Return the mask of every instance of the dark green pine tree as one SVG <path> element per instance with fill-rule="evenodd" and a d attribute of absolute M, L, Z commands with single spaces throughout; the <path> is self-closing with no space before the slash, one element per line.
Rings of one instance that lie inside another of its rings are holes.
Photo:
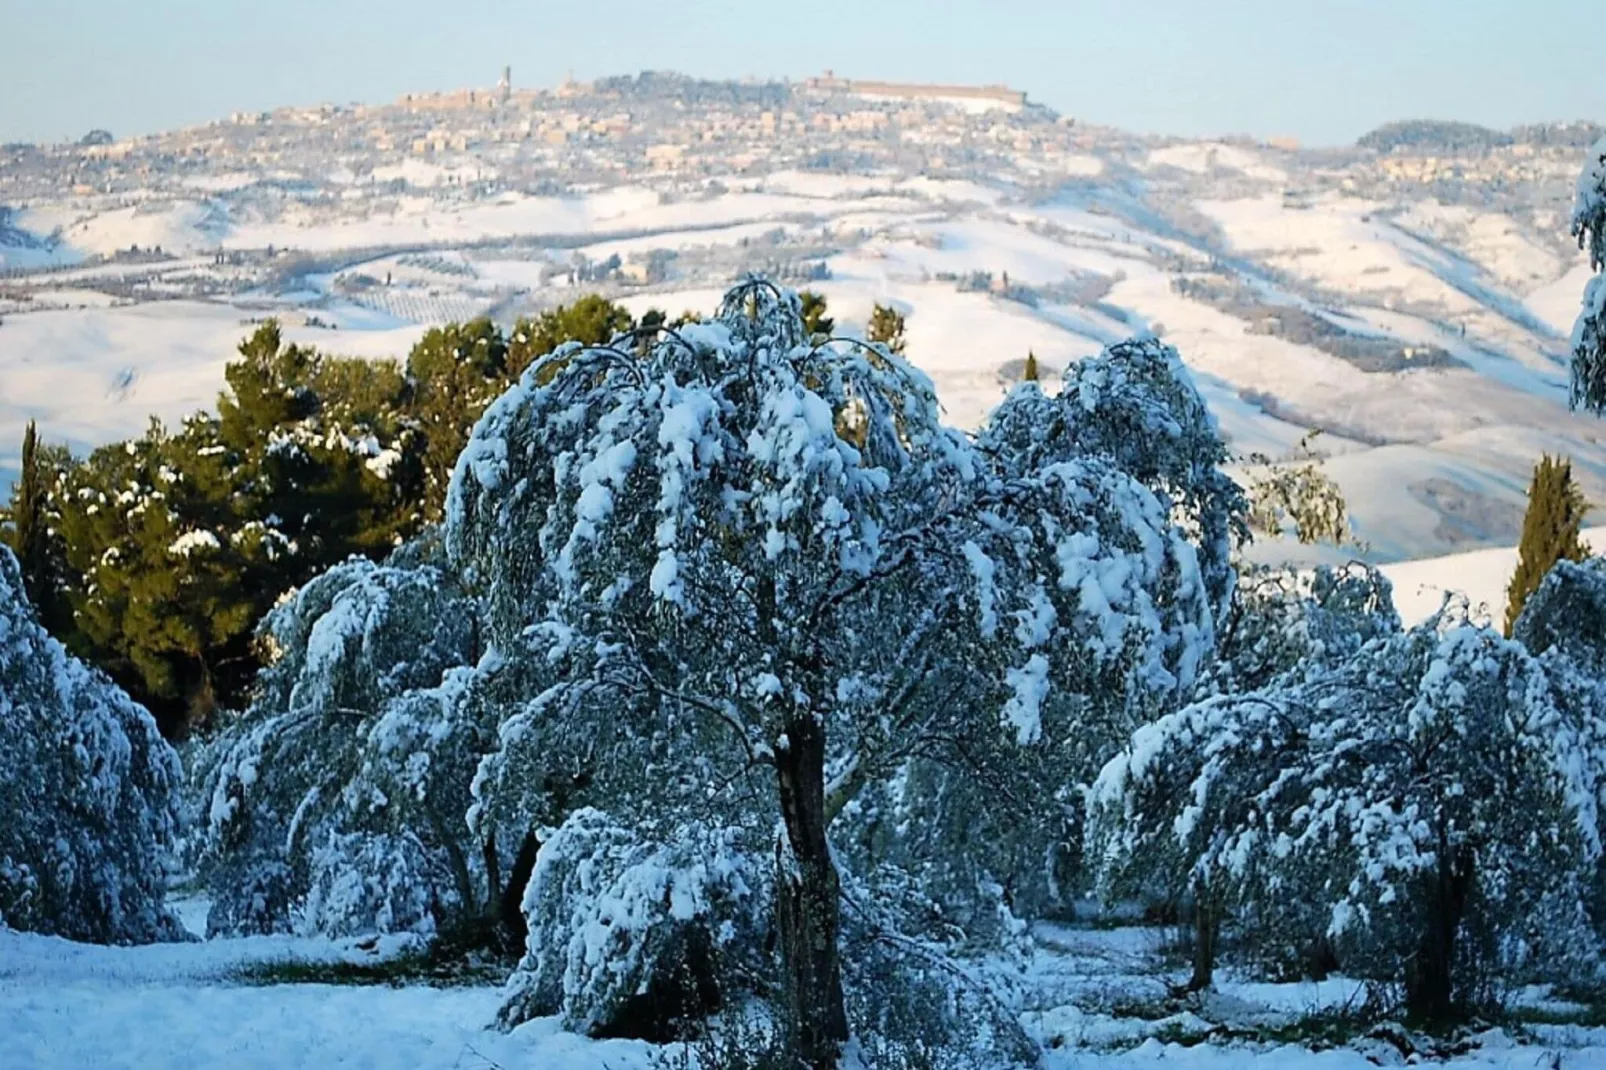
<path fill-rule="evenodd" d="M 1545 455 L 1534 469 L 1520 543 L 1518 564 L 1509 586 L 1504 631 L 1509 638 L 1526 602 L 1559 560 L 1579 561 L 1589 555 L 1579 535 L 1588 505 L 1573 479 L 1570 459 Z"/>
<path fill-rule="evenodd" d="M 1034 352 L 1029 351 L 1023 367 L 1022 377 L 1023 381 L 1032 382 L 1038 382 L 1040 378 L 1039 366 L 1036 358 Z"/>
<path fill-rule="evenodd" d="M 515 327 L 509 343 L 507 362 L 509 378 L 516 379 L 530 363 L 566 342 L 574 341 L 586 345 L 601 345 L 609 342 L 617 335 L 632 330 L 636 324 L 627 309 L 593 293 L 570 304 L 541 313 L 535 320 L 521 320 Z"/>
<path fill-rule="evenodd" d="M 813 291 L 804 291 L 800 293 L 802 320 L 809 338 L 829 337 L 835 328 L 834 319 L 827 315 L 827 301 L 824 296 Z"/>
<path fill-rule="evenodd" d="M 884 344 L 891 352 L 902 355 L 905 351 L 906 343 L 906 326 L 904 316 L 894 308 L 876 303 L 865 336 L 870 342 Z"/>
<path fill-rule="evenodd" d="M 424 435 L 423 511 L 428 522 L 438 521 L 442 516 L 451 473 L 475 423 L 486 408 L 509 384 L 508 342 L 490 319 L 479 319 L 466 324 L 453 324 L 429 330 L 413 349 L 406 362 L 412 393 L 408 411 Z"/>

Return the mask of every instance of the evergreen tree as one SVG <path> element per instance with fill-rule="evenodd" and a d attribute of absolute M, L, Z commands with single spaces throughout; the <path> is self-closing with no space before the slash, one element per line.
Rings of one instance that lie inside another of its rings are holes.
<path fill-rule="evenodd" d="M 824 296 L 812 291 L 804 291 L 799 294 L 801 302 L 803 324 L 809 338 L 828 337 L 832 334 L 835 324 L 835 320 L 827 315 L 827 301 Z"/>
<path fill-rule="evenodd" d="M 485 408 L 507 386 L 509 342 L 488 318 L 431 329 L 414 347 L 406 363 L 412 390 L 409 412 L 424 434 L 423 513 L 430 522 L 440 518 L 452 469 L 473 425 Z"/>
<path fill-rule="evenodd" d="M 1508 587 L 1508 601 L 1505 619 L 1505 634 L 1509 636 L 1528 598 L 1539 586 L 1554 565 L 1560 560 L 1579 561 L 1588 556 L 1580 537 L 1580 529 L 1588 506 L 1573 479 L 1570 460 L 1545 455 L 1534 469 L 1519 550 L 1518 565 Z"/>
<path fill-rule="evenodd" d="M 11 503 L 6 512 L 9 527 L 2 538 L 12 549 L 18 560 L 26 593 L 38 612 L 40 621 L 54 636 L 63 636 L 71 623 L 63 598 L 63 549 L 58 528 L 59 520 L 52 493 L 67 460 L 64 449 L 47 447 L 40 442 L 35 422 L 30 421 L 25 431 L 21 455 L 21 470 L 12 491 Z"/>
<path fill-rule="evenodd" d="M 904 316 L 894 308 L 877 303 L 874 307 L 866 333 L 867 340 L 885 345 L 891 352 L 901 355 L 905 352 L 906 343 L 905 320 Z"/>
<path fill-rule="evenodd" d="M 1038 382 L 1040 378 L 1039 366 L 1034 352 L 1029 351 L 1023 368 L 1022 377 L 1023 381 L 1032 382 Z"/>
<path fill-rule="evenodd" d="M 510 340 L 507 359 L 509 379 L 516 379 L 530 363 L 567 342 L 577 342 L 583 345 L 601 345 L 634 328 L 635 322 L 626 308 L 593 293 L 581 298 L 571 305 L 559 307 L 540 314 L 535 320 L 522 320 L 516 325 Z"/>

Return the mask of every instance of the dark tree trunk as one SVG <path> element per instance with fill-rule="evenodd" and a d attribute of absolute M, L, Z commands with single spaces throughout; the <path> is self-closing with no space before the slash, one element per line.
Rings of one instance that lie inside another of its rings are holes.
<path fill-rule="evenodd" d="M 524 836 L 505 885 L 500 891 L 497 910 L 503 936 L 512 952 L 523 954 L 526 948 L 528 933 L 528 923 L 523 912 L 522 903 L 525 890 L 532 876 L 541 843 L 533 830 Z"/>
<path fill-rule="evenodd" d="M 1472 877 L 1472 862 L 1468 851 L 1453 852 L 1441 836 L 1440 863 L 1434 878 L 1434 909 L 1430 912 L 1417 953 L 1407 964 L 1405 972 L 1406 1009 L 1411 1018 L 1424 1023 L 1446 1023 L 1456 1021 L 1459 1010 L 1454 974 L 1456 951 Z"/>
<path fill-rule="evenodd" d="M 495 835 L 493 831 L 482 845 L 482 858 L 486 874 L 486 898 L 483 912 L 488 916 L 495 916 L 499 913 L 502 890 L 500 867 L 500 859 L 496 844 Z"/>
<path fill-rule="evenodd" d="M 1200 888 L 1195 895 L 1195 935 L 1193 953 L 1193 972 L 1188 986 L 1190 991 L 1204 991 L 1213 985 L 1213 969 L 1220 922 L 1219 913 L 1215 907 L 1209 894 Z"/>
<path fill-rule="evenodd" d="M 807 1070 L 831 1070 L 836 1067 L 847 1032 L 838 947 L 840 883 L 828 846 L 824 780 L 825 736 L 823 726 L 807 713 L 787 723 L 787 745 L 777 749 L 776 761 L 780 799 L 790 857 L 777 857 L 777 920 L 783 973 L 788 1051 Z"/>

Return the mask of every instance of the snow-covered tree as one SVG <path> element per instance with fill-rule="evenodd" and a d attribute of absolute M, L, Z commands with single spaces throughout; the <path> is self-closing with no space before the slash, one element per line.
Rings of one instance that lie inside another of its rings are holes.
<path fill-rule="evenodd" d="M 1104 770 L 1094 791 L 1093 828 L 1106 895 L 1159 883 L 1191 894 L 1200 906 L 1200 945 L 1209 951 L 1220 912 L 1230 912 L 1263 943 L 1293 949 L 1325 937 L 1347 972 L 1402 984 L 1407 1009 L 1426 1018 L 1445 1019 L 1488 1000 L 1492 978 L 1573 977 L 1596 956 L 1589 915 L 1590 887 L 1600 853 L 1596 765 L 1601 709 L 1560 702 L 1542 664 L 1516 643 L 1444 616 L 1411 631 L 1374 640 L 1334 671 L 1261 691 L 1209 699 L 1145 726 Z M 1194 979 L 1208 984 L 1208 961 Z"/>
<path fill-rule="evenodd" d="M 40 626 L 25 595 L 20 570 L 10 550 L 0 546 L 0 816 L 0 925 L 103 943 L 139 943 L 182 938 L 182 928 L 165 906 L 167 864 L 171 859 L 179 821 L 178 796 L 182 773 L 177 755 L 161 737 L 151 716 L 108 680 L 68 655 Z"/>
<path fill-rule="evenodd" d="M 420 547 L 382 566 L 357 557 L 322 574 L 276 607 L 259 628 L 270 655 L 251 707 L 209 744 L 203 758 L 204 864 L 214 895 L 210 932 L 278 931 L 296 927 L 327 933 L 430 929 L 489 906 L 501 889 L 489 887 L 498 864 L 472 836 L 464 821 L 474 769 L 494 738 L 495 723 L 473 699 L 480 658 L 473 605 Z"/>
<path fill-rule="evenodd" d="M 1236 574 L 1230 558 L 1234 543 L 1247 537 L 1247 503 L 1240 488 L 1223 469 L 1230 457 L 1216 422 L 1174 348 L 1150 336 L 1109 345 L 1097 356 L 1077 362 L 1066 369 L 1060 392 L 1051 398 L 1030 382 L 1017 387 L 992 415 L 979 443 L 1010 474 L 1029 472 L 1049 464 L 1089 457 L 1103 457 L 1148 488 L 1181 517 L 1198 545 L 1199 561 L 1219 618 L 1229 602 Z"/>
<path fill-rule="evenodd" d="M 1582 308 L 1572 335 L 1571 402 L 1598 414 L 1606 413 L 1606 140 L 1602 140 L 1589 151 L 1578 185 L 1572 228 L 1581 248 L 1587 249 L 1591 266 L 1597 273 L 1586 288 Z"/>
<path fill-rule="evenodd" d="M 447 505 L 447 546 L 456 567 L 485 602 L 491 643 L 545 640 L 555 682 L 502 728 L 503 752 L 487 760 L 477 787 L 477 819 L 510 810 L 505 792 L 544 791 L 554 762 L 566 783 L 610 776 L 636 805 L 702 817 L 711 828 L 780 826 L 773 908 L 781 965 L 778 1003 L 792 1049 L 806 1066 L 832 1066 L 848 1031 L 839 958 L 840 877 L 831 847 L 832 827 L 847 806 L 921 755 L 964 762 L 969 743 L 1084 754 L 1098 747 L 1088 722 L 1131 726 L 1187 691 L 1214 644 L 1214 604 L 1187 531 L 1171 522 L 1172 503 L 1120 468 L 1115 448 L 1001 463 L 941 425 L 930 381 L 881 345 L 808 344 L 797 298 L 754 280 L 729 293 L 716 320 L 668 332 L 643 355 L 636 346 L 564 347 L 532 364 L 519 385 L 488 408 L 459 462 Z M 535 732 L 556 743 L 510 753 Z"/>
<path fill-rule="evenodd" d="M 1606 682 L 1606 558 L 1592 557 L 1582 561 L 1558 560 L 1525 602 L 1523 611 L 1513 627 L 1513 637 L 1537 656 L 1553 653 L 1569 660 L 1582 670 Z"/>
<path fill-rule="evenodd" d="M 969 733 L 926 746 L 899 771 L 851 808 L 844 840 L 869 872 L 888 873 L 889 865 L 913 874 L 946 908 L 933 918 L 939 930 L 958 928 L 970 939 L 991 940 L 1007 931 L 1010 913 L 1028 916 L 1063 907 L 1086 887 L 1081 858 L 1083 793 L 1098 769 L 1137 725 L 1186 700 L 1188 690 L 1127 681 L 1057 688 L 1047 730 L 1037 745 L 1024 749 L 995 735 Z M 1193 545 L 1216 619 L 1233 598 L 1232 544 L 1244 536 L 1242 492 L 1220 467 L 1227 455 L 1215 423 L 1175 351 L 1151 338 L 1119 343 L 1067 370 L 1060 393 L 1051 397 L 1030 381 L 1016 388 L 993 415 L 981 436 L 978 449 L 1004 478 L 1031 477 L 1058 465 L 1108 465 L 1147 488 Z"/>
<path fill-rule="evenodd" d="M 1400 631 L 1400 621 L 1393 603 L 1391 582 L 1379 571 L 1360 562 L 1341 567 L 1319 566 L 1313 569 L 1250 567 L 1241 573 L 1229 613 L 1221 632 L 1217 656 L 1200 685 L 1201 696 L 1252 691 L 1292 677 L 1307 677 L 1335 669 L 1369 641 Z"/>

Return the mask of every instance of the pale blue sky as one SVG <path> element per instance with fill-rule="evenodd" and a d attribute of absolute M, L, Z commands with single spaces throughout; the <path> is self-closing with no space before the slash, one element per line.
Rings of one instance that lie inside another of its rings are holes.
<path fill-rule="evenodd" d="M 1600 0 L 1068 0 L 1033 2 L 948 0 L 494 0 L 0 0 L 0 141 L 73 139 L 94 126 L 125 134 L 154 131 L 282 104 L 389 100 L 405 91 L 492 84 L 504 63 L 512 64 L 516 85 L 552 85 L 571 68 L 580 79 L 657 67 L 705 76 L 808 76 L 829 67 L 846 76 L 965 82 L 1007 82 L 1066 114 L 1138 130 L 1189 135 L 1234 132 L 1293 135 L 1315 144 L 1345 143 L 1386 119 L 1416 117 L 1463 119 L 1498 126 L 1543 119 L 1606 118 L 1606 63 L 1600 46 Z"/>

